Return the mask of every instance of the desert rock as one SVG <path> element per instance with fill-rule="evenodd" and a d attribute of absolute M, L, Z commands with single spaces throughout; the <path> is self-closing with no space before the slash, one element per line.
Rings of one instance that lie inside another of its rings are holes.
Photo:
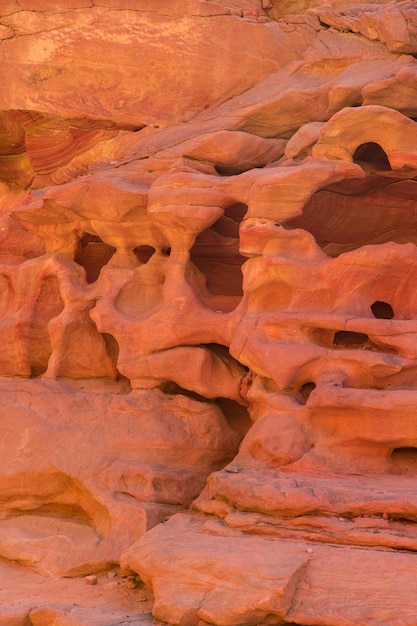
<path fill-rule="evenodd" d="M 0 60 L 4 74 L 0 94 L 0 412 L 0 556 L 11 586 L 0 592 L 0 622 L 16 626 L 107 626 L 128 620 L 149 625 L 153 617 L 174 626 L 332 625 L 415 623 L 414 595 L 417 506 L 416 372 L 417 116 L 416 8 L 409 0 L 283 0 L 198 0 L 161 2 L 148 0 L 5 0 L 0 7 Z M 12 595 L 19 579 L 30 588 L 25 601 Z M 107 571 L 124 573 L 125 579 L 108 580 Z M 67 577 L 81 604 L 62 585 Z M 53 591 L 37 594 L 41 580 Z M 62 589 L 61 603 L 52 599 Z"/>

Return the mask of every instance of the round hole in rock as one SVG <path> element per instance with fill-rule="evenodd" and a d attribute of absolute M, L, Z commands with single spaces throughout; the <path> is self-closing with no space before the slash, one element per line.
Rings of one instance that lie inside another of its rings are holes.
<path fill-rule="evenodd" d="M 393 450 L 391 454 L 391 458 L 394 465 L 400 469 L 406 472 L 413 473 L 417 473 L 417 447 L 400 447 Z"/>
<path fill-rule="evenodd" d="M 370 307 L 373 314 L 375 318 L 380 319 L 391 319 L 395 316 L 391 305 L 383 301 L 375 301 Z"/>
<path fill-rule="evenodd" d="M 134 250 L 135 255 L 142 264 L 146 264 L 150 259 L 155 252 L 155 248 L 151 246 L 147 245 L 140 245 L 142 246 L 137 246 Z"/>
<path fill-rule="evenodd" d="M 101 269 L 105 266 L 116 251 L 115 247 L 105 244 L 98 236 L 85 233 L 80 240 L 80 247 L 73 260 L 86 270 L 86 278 L 88 283 L 92 283 L 96 281 L 100 273 Z"/>
<path fill-rule="evenodd" d="M 368 341 L 368 335 L 362 333 L 347 331 L 339 331 L 335 333 L 333 342 L 335 346 L 346 347 L 355 347 L 360 346 L 364 344 Z"/>
<path fill-rule="evenodd" d="M 372 142 L 368 142 L 358 146 L 353 155 L 354 162 L 368 164 L 378 169 L 385 170 L 390 170 L 391 167 L 386 153 L 378 143 Z"/>

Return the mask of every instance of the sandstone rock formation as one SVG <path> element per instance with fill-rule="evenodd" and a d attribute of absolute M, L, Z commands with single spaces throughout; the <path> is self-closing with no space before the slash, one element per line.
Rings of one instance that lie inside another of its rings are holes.
<path fill-rule="evenodd" d="M 417 425 L 417 294 L 414 288 L 417 257 L 417 9 L 410 0 L 200 0 L 3 0 L 0 4 L 0 59 L 4 77 L 0 89 L 0 391 L 2 430 L 0 472 L 0 554 L 11 588 L 0 599 L 0 625 L 62 626 L 152 623 L 143 587 L 122 587 L 120 575 L 140 576 L 151 595 L 153 618 L 177 626 L 315 625 L 320 626 L 415 624 Z M 96 612 L 77 587 L 79 577 L 98 573 L 103 590 L 106 571 L 117 573 L 117 602 L 105 598 Z M 50 577 L 53 593 L 65 593 L 56 578 L 74 577 L 74 597 L 67 590 L 59 605 L 47 595 L 27 592 L 27 602 L 14 601 L 19 576 L 24 587 Z"/>

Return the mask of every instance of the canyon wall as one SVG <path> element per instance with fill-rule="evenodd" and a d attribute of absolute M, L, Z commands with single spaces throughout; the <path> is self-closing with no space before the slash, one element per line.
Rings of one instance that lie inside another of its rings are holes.
<path fill-rule="evenodd" d="M 227 626 L 280 625 L 331 626 L 416 624 L 417 602 L 414 598 L 417 504 L 417 9 L 413 1 L 285 0 L 1 0 L 0 5 L 0 285 L 0 416 L 2 425 L 0 473 L 0 560 L 50 580 L 89 576 L 115 569 L 143 582 L 151 595 L 153 619 L 177 626 Z M 52 603 L 39 613 L 27 607 L 14 617 L 13 626 L 107 626 L 129 622 L 92 612 L 77 618 Z M 10 601 L 0 599 L 0 623 L 11 625 Z M 130 614 L 142 625 L 134 597 Z"/>

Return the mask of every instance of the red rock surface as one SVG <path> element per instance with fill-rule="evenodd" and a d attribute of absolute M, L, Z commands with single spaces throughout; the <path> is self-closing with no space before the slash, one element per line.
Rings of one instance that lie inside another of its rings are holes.
<path fill-rule="evenodd" d="M 176 626 L 249 626 L 256 625 L 331 626 L 415 624 L 417 431 L 416 271 L 417 263 L 417 10 L 409 0 L 269 0 L 3 0 L 0 4 L 0 262 L 0 416 L 2 425 L 0 478 L 0 624 L 12 626 L 99 626 L 166 623 Z"/>

